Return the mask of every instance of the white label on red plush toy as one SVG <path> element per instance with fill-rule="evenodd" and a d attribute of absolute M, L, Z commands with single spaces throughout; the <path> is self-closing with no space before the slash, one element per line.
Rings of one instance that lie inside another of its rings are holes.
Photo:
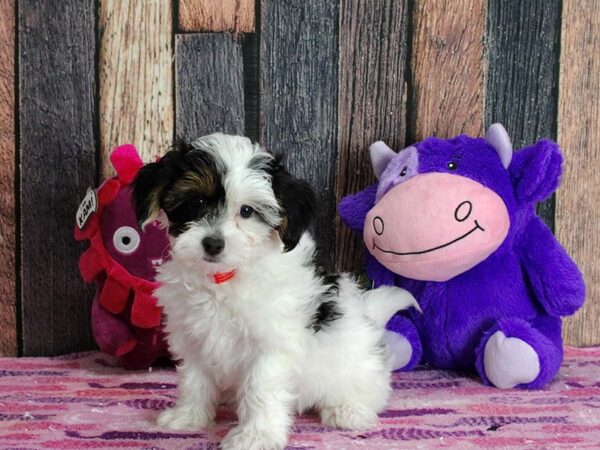
<path fill-rule="evenodd" d="M 90 217 L 96 212 L 98 208 L 98 204 L 96 192 L 92 188 L 88 188 L 86 195 L 80 204 L 77 211 L 76 216 L 76 224 L 81 231 L 85 226 Z"/>

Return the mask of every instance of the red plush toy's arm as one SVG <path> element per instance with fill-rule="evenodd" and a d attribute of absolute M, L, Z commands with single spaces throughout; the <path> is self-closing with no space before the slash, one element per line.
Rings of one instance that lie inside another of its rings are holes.
<path fill-rule="evenodd" d="M 527 225 L 520 245 L 519 252 L 522 266 L 536 297 L 547 313 L 553 316 L 565 316 L 573 314 L 583 305 L 585 298 L 585 285 L 582 275 L 577 266 L 544 223 L 537 217 L 533 217 Z"/>

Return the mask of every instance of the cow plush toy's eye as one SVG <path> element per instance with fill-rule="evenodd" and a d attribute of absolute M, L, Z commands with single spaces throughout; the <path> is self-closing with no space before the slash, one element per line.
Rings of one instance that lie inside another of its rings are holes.
<path fill-rule="evenodd" d="M 138 247 L 140 243 L 140 237 L 138 233 L 134 228 L 127 226 L 122 226 L 116 230 L 113 236 L 113 245 L 120 253 L 125 254 L 130 254 L 134 252 Z"/>
<path fill-rule="evenodd" d="M 407 166 L 404 166 L 401 171 L 400 174 L 401 177 L 403 177 L 407 174 L 408 168 Z"/>
<path fill-rule="evenodd" d="M 448 161 L 447 168 L 451 170 L 456 170 L 457 168 L 457 163 L 453 161 L 449 162 Z"/>

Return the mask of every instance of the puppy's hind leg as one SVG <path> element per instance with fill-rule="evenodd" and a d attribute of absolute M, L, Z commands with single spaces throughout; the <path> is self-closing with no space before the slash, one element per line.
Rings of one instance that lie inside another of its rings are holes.
<path fill-rule="evenodd" d="M 385 407 L 390 393 L 390 377 L 388 372 L 366 371 L 364 377 L 348 377 L 344 379 L 341 377 L 337 379 L 337 386 L 335 391 L 331 391 L 324 403 L 320 404 L 320 415 L 323 424 L 332 427 L 355 430 L 363 430 L 376 426 L 378 421 L 377 413 Z"/>
<path fill-rule="evenodd" d="M 385 408 L 391 391 L 391 374 L 385 346 L 382 340 L 384 328 L 366 317 L 365 306 L 361 297 L 352 297 L 342 290 L 340 294 L 340 304 L 345 306 L 342 317 L 328 329 L 323 330 L 321 335 L 316 335 L 317 342 L 311 356 L 314 360 L 311 366 L 317 368 L 310 372 L 311 385 L 310 389 L 315 397 L 323 424 L 339 428 L 358 430 L 373 427 L 378 422 L 377 414 Z"/>
<path fill-rule="evenodd" d="M 211 424 L 215 418 L 217 398 L 218 392 L 212 377 L 199 365 L 184 361 L 182 365 L 177 368 L 178 372 L 178 398 L 175 406 L 162 412 L 157 419 L 157 425 L 172 429 L 203 428 Z"/>

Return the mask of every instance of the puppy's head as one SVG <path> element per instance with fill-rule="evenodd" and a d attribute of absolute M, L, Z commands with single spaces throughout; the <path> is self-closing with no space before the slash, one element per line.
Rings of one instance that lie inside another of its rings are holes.
<path fill-rule="evenodd" d="M 199 139 L 188 145 L 178 145 L 156 162 L 148 164 L 140 170 L 133 184 L 133 200 L 138 219 L 142 226 L 154 220 L 164 211 L 172 244 L 172 257 L 183 262 L 192 269 L 202 272 L 217 272 L 235 269 L 269 252 L 290 251 L 296 246 L 312 220 L 315 209 L 315 194 L 307 183 L 293 177 L 283 166 L 280 159 L 252 144 L 249 139 L 217 133 Z"/>

